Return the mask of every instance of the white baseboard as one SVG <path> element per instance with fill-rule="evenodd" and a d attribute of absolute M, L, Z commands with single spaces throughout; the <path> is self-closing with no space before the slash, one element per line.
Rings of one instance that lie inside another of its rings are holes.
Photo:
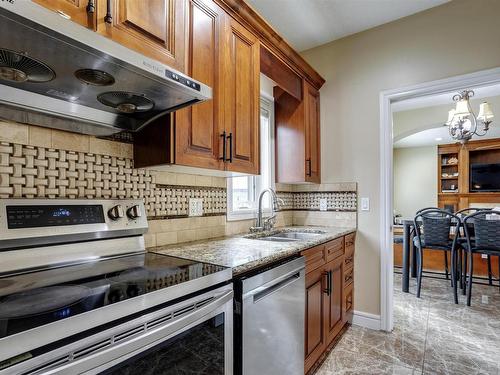
<path fill-rule="evenodd" d="M 380 315 L 377 315 L 363 312 L 359 311 L 354 311 L 353 316 L 353 323 L 351 324 L 355 325 L 375 330 L 380 330 L 381 328 L 381 319 Z"/>

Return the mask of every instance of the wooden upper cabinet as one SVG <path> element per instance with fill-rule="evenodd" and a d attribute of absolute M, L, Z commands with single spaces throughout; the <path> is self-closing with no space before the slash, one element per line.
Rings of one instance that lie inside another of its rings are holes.
<path fill-rule="evenodd" d="M 226 164 L 226 170 L 252 174 L 259 174 L 259 121 L 260 99 L 260 44 L 256 37 L 236 21 L 228 17 L 228 22 L 226 28 L 226 51 L 224 73 L 224 102 L 227 156 L 229 160 Z"/>
<path fill-rule="evenodd" d="M 185 45 L 184 41 L 185 35 L 185 7 L 187 2 L 176 0 L 109 0 L 98 0 L 98 8 L 97 31 L 123 45 L 180 71 L 184 71 L 185 55 Z M 111 15 L 111 19 L 106 16 Z"/>
<path fill-rule="evenodd" d="M 308 83 L 304 82 L 304 89 L 305 123 L 305 147 L 306 163 L 305 180 L 308 182 L 320 183 L 320 160 L 321 156 L 320 135 L 320 103 L 319 92 Z"/>
<path fill-rule="evenodd" d="M 276 147 L 276 182 L 283 183 L 321 182 L 320 171 L 320 156 L 321 152 L 320 143 L 320 114 L 319 109 L 320 99 L 319 92 L 304 79 L 303 84 L 303 97 L 300 101 L 280 87 L 274 87 L 275 109 Z"/>
<path fill-rule="evenodd" d="M 213 99 L 175 112 L 176 141 L 175 152 L 175 160 L 176 164 L 215 169 L 224 169 L 224 163 L 221 159 L 223 143 L 227 140 L 222 137 L 224 130 L 223 86 L 222 81 L 223 74 L 222 65 L 224 38 L 224 28 L 225 16 L 222 10 L 211 0 L 189 0 L 187 4 L 187 35 L 186 39 L 187 51 L 186 73 L 193 78 L 211 87 L 213 91 Z"/>
<path fill-rule="evenodd" d="M 59 13 L 62 17 L 67 18 L 81 25 L 94 30 L 96 29 L 97 6 L 96 4 L 97 0 L 31 0 L 34 2 L 42 6 Z"/>

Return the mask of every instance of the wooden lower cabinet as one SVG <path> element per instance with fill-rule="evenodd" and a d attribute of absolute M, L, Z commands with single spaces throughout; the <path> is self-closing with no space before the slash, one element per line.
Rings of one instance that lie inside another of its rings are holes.
<path fill-rule="evenodd" d="M 326 347 L 326 337 L 324 328 L 325 316 L 325 308 L 327 301 L 325 297 L 325 284 L 324 280 L 326 275 L 322 267 L 306 274 L 306 310 L 305 315 L 306 319 L 305 326 L 305 365 L 306 373 L 318 359 L 324 351 Z"/>
<path fill-rule="evenodd" d="M 341 331 L 345 324 L 352 322 L 354 281 L 354 269 L 353 265 L 354 253 L 354 232 L 345 236 L 306 250 L 301 253 L 306 259 L 306 296 L 305 319 L 305 373 L 307 374 L 314 366 Z"/>
<path fill-rule="evenodd" d="M 335 338 L 342 328 L 344 324 L 342 311 L 343 299 L 343 292 L 344 266 L 342 256 L 326 265 L 325 270 L 329 276 L 329 285 L 327 289 L 328 293 L 326 295 L 327 303 L 325 304 L 326 312 L 326 318 L 327 318 L 325 326 L 327 339 L 327 345 Z"/>

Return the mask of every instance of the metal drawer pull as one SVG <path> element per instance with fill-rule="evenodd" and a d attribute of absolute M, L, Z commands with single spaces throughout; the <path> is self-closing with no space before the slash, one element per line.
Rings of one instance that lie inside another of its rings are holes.
<path fill-rule="evenodd" d="M 278 291 L 279 290 L 284 288 L 293 283 L 299 279 L 300 279 L 300 272 L 298 272 L 281 281 L 277 283 L 265 288 L 260 290 L 256 293 L 254 295 L 253 302 L 256 303 L 266 297 Z"/>
<path fill-rule="evenodd" d="M 95 11 L 95 0 L 89 0 L 87 5 L 86 10 L 88 14 L 93 14 Z"/>
<path fill-rule="evenodd" d="M 104 18 L 104 22 L 110 24 L 112 23 L 111 5 L 111 0 L 107 0 L 107 9 L 106 16 Z"/>
<path fill-rule="evenodd" d="M 227 139 L 229 140 L 229 158 L 225 160 L 228 162 L 231 163 L 233 162 L 233 136 L 231 132 L 228 137 L 227 135 Z"/>
<path fill-rule="evenodd" d="M 222 157 L 218 158 L 224 162 L 226 162 L 227 155 L 226 146 L 226 131 L 222 131 L 224 132 L 219 136 L 222 138 L 222 144 L 223 148 L 222 149 Z"/>

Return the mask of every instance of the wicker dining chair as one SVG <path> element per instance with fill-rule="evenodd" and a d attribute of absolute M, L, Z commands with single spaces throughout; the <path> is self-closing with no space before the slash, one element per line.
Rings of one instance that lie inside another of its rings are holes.
<path fill-rule="evenodd" d="M 443 252 L 444 258 L 445 277 L 446 277 L 447 281 L 449 278 L 449 268 L 447 252 Z M 415 215 L 418 215 L 426 211 L 433 210 L 441 210 L 441 208 L 437 207 L 428 207 L 421 209 L 416 212 Z M 415 233 L 413 229 L 413 231 L 413 236 Z"/>
<path fill-rule="evenodd" d="M 486 208 L 478 208 L 470 207 L 455 212 L 455 214 L 463 219 L 466 216 L 479 211 L 490 210 Z M 489 285 L 493 285 L 493 277 L 492 270 L 491 255 L 487 255 L 487 265 L 488 279 Z M 459 253 L 459 268 L 461 271 L 461 275 L 465 275 L 467 267 L 467 257 L 462 258 Z M 459 243 L 462 244 L 466 243 L 466 238 L 465 233 L 463 225 L 462 227 L 461 238 L 458 239 Z M 471 241 L 475 240 L 474 228 L 473 225 L 469 225 L 469 233 L 471 236 Z M 461 277 L 461 288 L 465 296 L 466 293 L 465 282 L 465 277 Z"/>
<path fill-rule="evenodd" d="M 483 254 L 499 257 L 499 274 L 500 272 L 500 212 L 493 210 L 482 210 L 466 216 L 463 220 L 463 225 L 466 237 L 466 243 L 461 245 L 466 251 L 468 260 L 467 285 L 467 306 L 471 305 L 473 270 L 473 254 Z M 454 288 L 455 300 L 457 299 L 457 289 L 455 284 Z M 471 232 L 471 226 L 474 230 L 474 239 Z"/>
<path fill-rule="evenodd" d="M 461 224 L 460 218 L 451 212 L 441 209 L 436 208 L 423 211 L 417 214 L 414 219 L 415 236 L 414 240 L 414 244 L 418 251 L 417 258 L 417 298 L 420 298 L 423 268 L 423 248 L 445 251 L 445 254 L 450 251 L 452 260 L 456 258 L 457 246 L 457 239 Z M 456 262 L 452 262 L 452 266 L 451 275 L 456 275 Z M 456 287 L 456 278 L 451 276 L 452 285 Z M 455 229 L 452 238 L 449 238 L 453 228 Z"/>

